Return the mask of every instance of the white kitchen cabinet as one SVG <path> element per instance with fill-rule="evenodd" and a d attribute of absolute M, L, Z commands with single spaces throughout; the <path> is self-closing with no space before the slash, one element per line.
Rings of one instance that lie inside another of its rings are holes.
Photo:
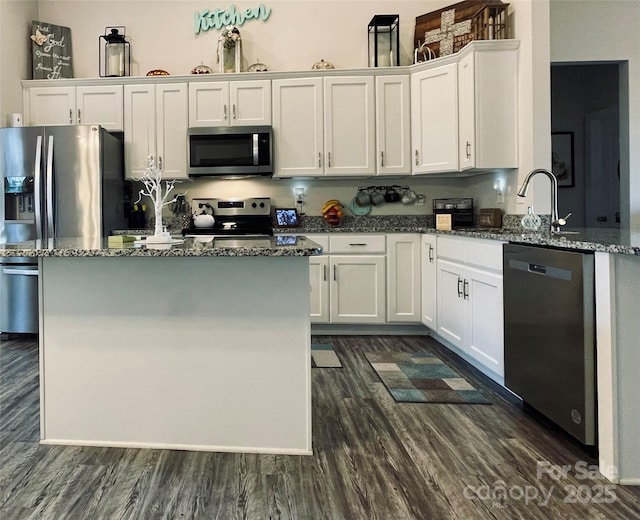
<path fill-rule="evenodd" d="M 504 376 L 503 343 L 502 247 L 502 242 L 478 239 L 457 237 L 438 237 L 437 242 L 437 334 L 465 354 L 473 361 L 488 369 L 500 378 Z"/>
<path fill-rule="evenodd" d="M 411 127 L 413 156 L 412 161 L 412 173 L 417 174 L 451 172 L 458 171 L 458 96 L 457 63 L 451 63 L 418 72 L 411 76 L 411 110 L 412 116 Z"/>
<path fill-rule="evenodd" d="M 372 76 L 360 77 L 343 77 L 273 80 L 273 102 L 274 164 L 274 176 L 319 176 L 330 175 L 343 176 L 375 174 L 374 82 Z"/>
<path fill-rule="evenodd" d="M 423 234 L 421 237 L 421 322 L 432 330 L 437 330 L 437 250 L 437 235 L 433 234 Z"/>
<path fill-rule="evenodd" d="M 349 176 L 354 175 L 372 175 L 376 173 L 375 160 L 375 126 L 374 85 L 373 76 L 361 77 L 332 77 L 324 78 L 324 144 L 326 157 L 325 164 L 325 175 Z"/>
<path fill-rule="evenodd" d="M 272 125 L 272 97 L 270 80 L 257 80 L 255 81 L 241 81 L 195 82 L 189 83 L 189 127 L 230 126 L 249 126 Z"/>
<path fill-rule="evenodd" d="M 395 75 L 393 76 L 379 76 L 375 77 L 376 87 L 376 111 L 375 115 L 376 127 L 376 147 L 377 175 L 406 175 L 411 172 L 410 103 L 410 85 L 408 75 Z"/>
<path fill-rule="evenodd" d="M 324 174 L 323 100 L 322 78 L 290 79 L 274 80 L 272 85 L 273 91 L 273 128 L 274 176 L 320 176 Z"/>
<path fill-rule="evenodd" d="M 330 257 L 331 285 L 330 293 L 331 323 L 385 323 L 385 259 L 383 255 L 332 255 Z"/>
<path fill-rule="evenodd" d="M 421 242 L 419 234 L 387 234 L 387 322 L 421 322 Z"/>
<path fill-rule="evenodd" d="M 25 116 L 29 125 L 34 126 L 41 125 L 45 126 L 62 125 L 97 124 L 111 131 L 123 131 L 123 85 L 106 85 L 104 86 L 33 87 L 28 89 L 28 104 L 25 108 Z"/>
<path fill-rule="evenodd" d="M 459 170 L 480 169 L 514 168 L 518 166 L 517 99 L 518 83 L 518 59 L 517 48 L 501 48 L 480 49 L 470 52 L 458 62 L 459 129 L 460 133 L 459 154 Z"/>
<path fill-rule="evenodd" d="M 125 135 L 125 179 L 136 179 L 142 177 L 147 167 L 147 157 L 152 155 L 163 169 L 163 177 L 171 179 L 187 178 L 187 150 L 188 106 L 187 83 L 161 83 L 157 84 L 125 85 L 124 93 L 125 119 L 124 123 Z"/>

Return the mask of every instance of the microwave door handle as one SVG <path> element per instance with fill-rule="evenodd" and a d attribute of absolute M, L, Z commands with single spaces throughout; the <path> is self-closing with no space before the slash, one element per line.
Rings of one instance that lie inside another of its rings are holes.
<path fill-rule="evenodd" d="M 257 133 L 253 133 L 253 165 L 258 167 L 259 163 L 259 134 Z"/>
<path fill-rule="evenodd" d="M 34 212 L 36 231 L 36 237 L 39 241 L 43 238 L 42 217 L 42 170 L 41 172 L 42 164 L 42 136 L 38 135 L 36 139 L 35 159 L 34 168 Z"/>
<path fill-rule="evenodd" d="M 47 239 L 55 238 L 54 217 L 53 190 L 53 160 L 54 144 L 53 135 L 50 135 L 47 150 L 47 161 L 45 174 L 46 178 L 46 203 L 47 225 Z"/>

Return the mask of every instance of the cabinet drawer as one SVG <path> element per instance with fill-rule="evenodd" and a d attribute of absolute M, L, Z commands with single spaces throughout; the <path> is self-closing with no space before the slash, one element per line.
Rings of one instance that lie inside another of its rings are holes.
<path fill-rule="evenodd" d="M 477 266 L 498 271 L 502 271 L 502 248 L 503 242 L 493 240 L 469 238 L 465 237 L 442 237 L 440 235 L 437 239 L 437 250 L 438 258 L 453 260 L 464 264 Z"/>
<path fill-rule="evenodd" d="M 323 254 L 326 254 L 330 252 L 329 245 L 329 236 L 325 234 L 306 234 L 305 236 L 311 240 L 315 242 L 321 246 L 323 250 Z"/>
<path fill-rule="evenodd" d="M 385 235 L 346 234 L 339 236 L 329 236 L 329 243 L 331 254 L 338 253 L 385 253 L 386 249 L 386 242 Z"/>

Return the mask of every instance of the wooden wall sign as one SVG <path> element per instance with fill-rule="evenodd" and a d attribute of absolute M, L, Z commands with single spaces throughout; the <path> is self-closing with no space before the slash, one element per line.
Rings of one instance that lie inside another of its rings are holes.
<path fill-rule="evenodd" d="M 508 38 L 507 17 L 507 9 L 508 5 L 499 0 L 466 0 L 427 14 L 416 17 L 414 40 L 415 49 L 420 49 L 420 53 L 424 53 L 426 45 L 437 57 L 455 53 L 472 40 L 493 39 L 503 39 Z"/>
<path fill-rule="evenodd" d="M 33 79 L 50 79 L 73 78 L 71 32 L 70 28 L 37 21 L 33 21 L 31 38 L 32 44 L 32 61 Z"/>

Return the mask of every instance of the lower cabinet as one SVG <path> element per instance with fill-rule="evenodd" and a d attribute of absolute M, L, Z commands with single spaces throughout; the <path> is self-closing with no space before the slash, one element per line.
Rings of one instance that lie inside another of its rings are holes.
<path fill-rule="evenodd" d="M 311 239 L 322 245 L 325 255 L 310 257 L 310 308 L 312 323 L 369 324 L 380 324 L 386 321 L 385 259 L 386 245 L 385 236 L 373 234 L 349 234 L 345 233 L 336 236 L 318 235 L 306 235 Z"/>
<path fill-rule="evenodd" d="M 337 255 L 331 254 L 329 263 L 331 275 L 330 290 L 330 323 L 384 323 L 386 318 L 385 313 L 385 255 Z"/>
<path fill-rule="evenodd" d="M 500 377 L 504 376 L 502 263 L 502 242 L 477 239 L 438 237 L 437 284 L 437 334 L 474 360 Z"/>
<path fill-rule="evenodd" d="M 433 330 L 437 330 L 437 251 L 436 247 L 437 243 L 437 236 L 434 234 L 425 234 L 421 236 L 421 320 L 422 324 Z"/>
<path fill-rule="evenodd" d="M 421 319 L 421 240 L 419 234 L 409 233 L 387 234 L 387 322 L 419 323 Z"/>

